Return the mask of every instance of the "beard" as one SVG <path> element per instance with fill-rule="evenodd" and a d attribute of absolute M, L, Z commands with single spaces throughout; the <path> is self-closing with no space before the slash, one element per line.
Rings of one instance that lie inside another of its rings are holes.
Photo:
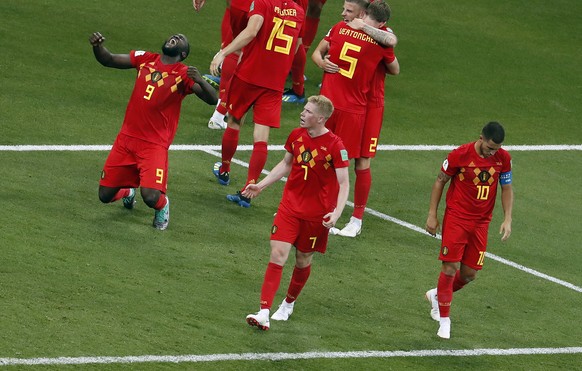
<path fill-rule="evenodd" d="M 172 47 L 166 46 L 166 43 L 164 43 L 162 47 L 162 51 L 164 55 L 166 55 L 170 57 L 175 57 L 179 55 L 181 51 L 178 46 L 174 46 Z"/>

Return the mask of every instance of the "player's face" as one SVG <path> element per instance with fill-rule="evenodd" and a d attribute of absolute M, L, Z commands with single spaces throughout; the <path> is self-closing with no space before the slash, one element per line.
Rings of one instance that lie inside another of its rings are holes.
<path fill-rule="evenodd" d="M 364 15 L 364 11 L 361 7 L 354 3 L 344 2 L 343 10 L 341 16 L 342 14 L 342 17 L 345 22 L 349 22 L 356 18 L 362 18 Z"/>
<path fill-rule="evenodd" d="M 478 140 L 479 148 L 479 153 L 483 158 L 487 158 L 494 155 L 501 146 L 501 144 L 497 144 L 492 140 L 486 140 L 481 137 L 479 141 Z"/>
<path fill-rule="evenodd" d="M 300 117 L 300 126 L 304 128 L 309 129 L 316 127 L 319 121 L 322 116 L 317 113 L 316 107 L 313 103 L 309 102 L 305 105 Z"/>
<path fill-rule="evenodd" d="M 165 42 L 162 47 L 162 52 L 166 55 L 171 57 L 175 57 L 179 55 L 183 52 L 187 52 L 188 48 L 188 41 L 186 37 L 182 34 L 176 34 L 169 37 Z"/>

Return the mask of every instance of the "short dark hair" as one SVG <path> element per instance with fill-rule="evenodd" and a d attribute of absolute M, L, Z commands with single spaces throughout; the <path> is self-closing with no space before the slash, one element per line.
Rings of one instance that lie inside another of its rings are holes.
<path fill-rule="evenodd" d="M 505 135 L 505 131 L 503 127 L 500 123 L 495 121 L 491 121 L 484 126 L 481 133 L 485 140 L 491 140 L 497 144 L 503 143 Z"/>
<path fill-rule="evenodd" d="M 371 2 L 367 8 L 366 13 L 373 19 L 378 22 L 383 23 L 387 22 L 390 18 L 391 10 L 388 4 L 382 0 L 376 0 Z"/>

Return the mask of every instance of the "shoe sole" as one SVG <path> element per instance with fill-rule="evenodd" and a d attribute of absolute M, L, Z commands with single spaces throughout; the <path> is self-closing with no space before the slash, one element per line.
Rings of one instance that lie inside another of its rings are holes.
<path fill-rule="evenodd" d="M 260 328 L 258 329 L 265 331 L 269 330 L 269 328 L 270 327 L 261 325 L 258 321 L 253 318 L 247 318 L 246 320 L 249 326 Z"/>
<path fill-rule="evenodd" d="M 250 208 L 251 204 L 245 201 L 238 199 L 233 198 L 229 197 L 232 195 L 227 195 L 226 198 L 230 201 L 237 204 L 241 207 L 246 208 Z"/>

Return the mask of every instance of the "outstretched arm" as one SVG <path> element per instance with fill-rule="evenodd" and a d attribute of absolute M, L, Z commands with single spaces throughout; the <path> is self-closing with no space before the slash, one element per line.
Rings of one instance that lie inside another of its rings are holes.
<path fill-rule="evenodd" d="M 218 97 L 216 91 L 206 80 L 202 78 L 197 68 L 193 66 L 188 66 L 187 75 L 198 84 L 194 85 L 193 91 L 196 95 L 205 102 L 211 105 L 216 105 L 218 101 Z"/>
<path fill-rule="evenodd" d="M 441 171 L 437 177 L 436 181 L 433 185 L 430 200 L 429 211 L 425 228 L 428 233 L 435 236 L 439 228 L 439 224 L 437 212 L 444 188 L 446 184 L 451 178 L 450 176 Z"/>
<path fill-rule="evenodd" d="M 93 50 L 95 57 L 99 63 L 103 65 L 103 66 L 121 69 L 126 69 L 133 68 L 129 54 L 112 54 L 108 49 L 103 46 L 105 39 L 99 32 L 94 32 L 89 39 L 90 44 L 93 46 Z"/>
<path fill-rule="evenodd" d="M 270 172 L 263 180 L 256 184 L 250 184 L 243 190 L 242 195 L 246 197 L 253 198 L 257 197 L 262 191 L 264 189 L 273 183 L 279 180 L 290 173 L 292 166 L 293 156 L 290 152 L 286 152 L 284 157 Z"/>

